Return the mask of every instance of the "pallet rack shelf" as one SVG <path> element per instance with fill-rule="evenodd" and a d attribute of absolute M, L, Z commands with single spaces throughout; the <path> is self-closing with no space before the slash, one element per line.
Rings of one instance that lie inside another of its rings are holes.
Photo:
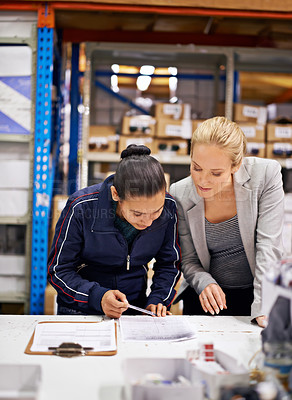
<path fill-rule="evenodd" d="M 54 27 L 46 22 L 42 26 L 34 27 L 29 37 L 0 37 L 0 44 L 11 45 L 26 45 L 32 49 L 32 82 L 36 87 L 32 87 L 32 92 L 36 97 L 36 101 L 32 107 L 32 126 L 30 135 L 14 135 L 0 134 L 0 143 L 8 142 L 27 143 L 29 147 L 31 160 L 34 159 L 34 165 L 31 161 L 31 173 L 29 211 L 25 217 L 0 217 L 0 224 L 13 224 L 26 225 L 27 290 L 23 293 L 0 294 L 0 302 L 24 302 L 27 312 L 29 307 L 32 314 L 41 314 L 43 310 L 44 291 L 46 282 L 46 262 L 48 246 L 48 222 L 51 196 L 54 177 L 50 168 L 49 162 L 51 146 L 51 116 L 52 102 L 50 91 L 52 84 L 52 63 Z M 232 118 L 232 107 L 234 99 L 234 75 L 236 71 L 291 72 L 292 68 L 292 55 L 290 51 L 271 49 L 258 49 L 185 45 L 154 45 L 119 43 L 89 43 L 87 47 L 87 69 L 85 74 L 84 95 L 83 133 L 81 161 L 81 171 L 80 186 L 86 186 L 88 179 L 88 163 L 115 163 L 119 161 L 119 153 L 89 153 L 87 149 L 87 142 L 89 125 L 91 69 L 91 59 L 93 52 L 97 52 L 103 59 L 117 62 L 117 48 L 120 59 L 125 62 L 134 57 L 134 53 L 146 54 L 145 61 L 157 60 L 158 55 L 167 65 L 176 63 L 188 66 L 196 65 L 213 70 L 214 76 L 218 81 L 218 69 L 223 62 L 226 69 L 225 98 L 226 102 L 225 113 L 227 117 Z M 189 157 L 176 157 L 172 160 L 157 157 L 163 164 L 182 165 L 189 165 Z M 37 12 L 34 18 L 37 22 Z M 43 76 L 41 71 L 47 71 Z M 47 46 L 42 49 L 44 42 Z M 284 160 L 281 165 L 286 165 Z"/>
<path fill-rule="evenodd" d="M 7 145 L 12 144 L 17 145 L 18 143 L 25 144 L 27 148 L 27 154 L 29 161 L 29 174 L 28 201 L 26 214 L 22 216 L 4 215 L 0 217 L 0 225 L 12 225 L 25 226 L 25 275 L 23 278 L 25 281 L 24 289 L 20 291 L 13 289 L 2 286 L 0 290 L 0 303 L 23 303 L 25 313 L 29 312 L 30 283 L 31 269 L 31 236 L 32 212 L 33 172 L 33 158 L 34 136 L 34 115 L 35 109 L 34 104 L 34 100 L 36 69 L 36 39 L 37 29 L 36 25 L 37 19 L 37 15 L 31 12 L 28 18 L 25 17 L 29 33 L 25 36 L 20 36 L 11 31 L 6 31 L 6 37 L 0 37 L 0 46 L 26 46 L 30 48 L 31 52 L 31 122 L 29 134 L 9 134 L 0 132 L 0 145 L 6 143 Z M 4 274 L 3 277 L 9 274 L 9 271 L 5 270 L 5 264 L 2 266 Z M 18 13 L 18 22 L 24 19 L 24 15 Z M 15 22 L 17 25 L 17 18 L 15 18 Z"/>

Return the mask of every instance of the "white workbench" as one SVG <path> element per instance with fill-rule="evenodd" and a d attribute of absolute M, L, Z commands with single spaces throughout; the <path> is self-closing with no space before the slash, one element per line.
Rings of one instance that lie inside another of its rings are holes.
<path fill-rule="evenodd" d="M 195 316 L 187 317 L 191 323 L 195 325 L 197 332 L 197 338 L 192 340 L 169 343 L 154 343 L 122 342 L 118 331 L 118 350 L 115 356 L 86 356 L 67 359 L 56 356 L 42 355 L 26 355 L 24 351 L 37 323 L 41 321 L 71 320 L 78 321 L 95 321 L 101 318 L 96 316 L 30 316 L 0 315 L 0 364 L 39 364 L 42 368 L 42 380 L 40 400 L 121 400 L 121 390 L 124 383 L 122 365 L 123 359 L 135 357 L 139 358 L 143 357 L 184 358 L 187 350 L 197 349 L 198 343 L 211 340 L 216 348 L 224 351 L 237 358 L 246 366 L 255 352 L 261 348 L 261 328 L 250 323 L 250 317 L 204 316 Z"/>

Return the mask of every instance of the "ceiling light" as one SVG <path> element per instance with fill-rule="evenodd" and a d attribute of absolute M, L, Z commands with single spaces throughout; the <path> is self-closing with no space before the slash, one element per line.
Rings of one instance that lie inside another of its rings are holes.
<path fill-rule="evenodd" d="M 155 71 L 155 67 L 150 65 L 143 65 L 145 66 L 141 66 L 140 71 L 141 74 L 144 75 L 153 75 L 154 71 Z"/>
<path fill-rule="evenodd" d="M 151 82 L 151 77 L 149 76 L 143 75 L 138 77 L 136 83 L 138 90 L 142 91 L 146 91 L 148 88 Z"/>
<path fill-rule="evenodd" d="M 120 68 L 118 64 L 112 64 L 111 68 L 112 70 L 115 74 L 119 73 L 119 70 Z"/>
<path fill-rule="evenodd" d="M 171 75 L 177 75 L 177 68 L 175 67 L 170 67 L 169 66 L 168 71 Z"/>

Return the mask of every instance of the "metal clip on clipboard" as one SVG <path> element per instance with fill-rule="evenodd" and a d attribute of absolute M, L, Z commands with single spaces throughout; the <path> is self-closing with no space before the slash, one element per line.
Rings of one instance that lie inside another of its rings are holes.
<path fill-rule="evenodd" d="M 48 350 L 53 351 L 53 354 L 61 357 L 72 358 L 70 357 L 82 356 L 86 355 L 87 352 L 94 349 L 91 347 L 84 347 L 77 343 L 71 342 L 65 342 L 56 347 L 49 347 Z"/>

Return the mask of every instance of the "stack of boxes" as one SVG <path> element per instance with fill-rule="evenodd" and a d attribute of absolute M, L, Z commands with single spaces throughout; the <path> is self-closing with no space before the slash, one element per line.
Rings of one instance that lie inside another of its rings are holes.
<path fill-rule="evenodd" d="M 30 137 L 32 133 L 31 124 L 31 115 L 32 111 L 31 96 L 32 51 L 29 46 L 0 46 L 0 134 L 1 138 L 0 143 L 0 253 L 0 294 L 2 299 L 10 299 L 15 297 L 26 298 L 28 283 L 27 273 L 29 266 L 29 259 L 26 254 L 27 248 L 27 227 L 30 222 L 31 170 Z"/>
<path fill-rule="evenodd" d="M 266 107 L 255 106 L 240 104 L 234 104 L 234 121 L 238 123 L 241 128 L 247 139 L 247 156 L 252 156 L 265 157 L 266 153 L 265 134 L 267 118 L 267 111 Z"/>
<path fill-rule="evenodd" d="M 116 130 L 115 126 L 101 125 L 95 126 L 90 126 L 88 143 L 89 151 L 92 152 L 96 151 L 101 152 L 116 152 L 116 149 L 118 141 L 118 135 L 116 134 Z"/>
<path fill-rule="evenodd" d="M 155 117 L 157 122 L 156 131 L 156 136 L 154 144 L 154 153 L 161 156 L 182 155 L 188 155 L 188 141 L 191 137 L 192 131 L 191 108 L 190 104 L 157 103 L 155 106 Z"/>
<path fill-rule="evenodd" d="M 286 159 L 292 157 L 292 120 L 285 117 L 279 117 L 271 121 L 267 121 L 268 111 L 268 107 L 263 107 L 240 104 L 234 104 L 234 119 L 240 126 L 247 138 L 247 155 L 270 158 L 268 159 Z"/>
<path fill-rule="evenodd" d="M 90 126 L 89 151 L 108 152 L 116 152 L 120 153 L 130 144 L 143 144 L 149 147 L 152 153 L 168 159 L 174 156 L 189 154 L 189 144 L 192 134 L 204 120 L 191 120 L 191 104 L 156 103 L 154 110 L 154 116 L 142 115 L 124 116 L 119 136 L 115 126 Z M 254 156 L 278 159 L 283 158 L 292 158 L 292 120 L 285 118 L 279 118 L 267 123 L 268 107 L 235 103 L 234 108 L 234 121 L 238 123 L 247 138 L 247 156 Z"/>
<path fill-rule="evenodd" d="M 122 122 L 121 135 L 119 141 L 118 152 L 120 153 L 130 144 L 145 145 L 150 148 L 150 149 L 153 154 L 153 147 L 155 132 L 156 125 L 156 121 L 153 117 L 146 115 L 136 115 L 132 116 L 124 116 Z"/>
<path fill-rule="evenodd" d="M 292 158 L 292 121 L 288 119 L 284 118 L 279 118 L 267 124 L 267 152 L 266 154 L 267 158 Z"/>
<path fill-rule="evenodd" d="M 177 155 L 188 155 L 189 141 L 191 137 L 193 129 L 193 122 L 190 117 L 191 115 L 191 108 L 189 104 L 159 103 L 155 105 L 154 116 L 142 115 L 124 116 L 120 130 L 120 135 L 116 135 L 116 126 L 103 126 L 99 125 L 90 127 L 88 144 L 89 152 L 116 152 L 120 153 L 130 144 L 145 145 L 150 148 L 153 154 L 170 157 Z"/>

